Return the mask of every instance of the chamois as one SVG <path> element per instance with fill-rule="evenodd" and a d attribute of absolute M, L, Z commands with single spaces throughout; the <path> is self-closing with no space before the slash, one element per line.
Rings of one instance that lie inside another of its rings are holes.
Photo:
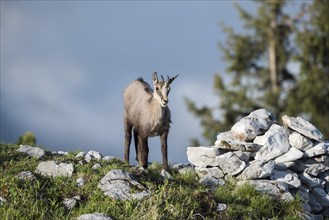
<path fill-rule="evenodd" d="M 168 77 L 166 81 L 161 74 L 161 80 L 158 79 L 157 72 L 154 72 L 152 76 L 154 88 L 153 91 L 150 85 L 141 78 L 134 81 L 124 90 L 124 122 L 125 134 L 124 157 L 125 162 L 129 164 L 130 145 L 133 130 L 136 154 L 136 159 L 141 167 L 146 169 L 148 165 L 148 156 L 149 152 L 148 141 L 148 137 L 160 136 L 163 169 L 168 170 L 167 151 L 167 141 L 171 120 L 171 112 L 167 105 L 168 103 L 168 95 L 170 91 L 170 84 L 179 76 L 177 75 L 172 78 Z"/>

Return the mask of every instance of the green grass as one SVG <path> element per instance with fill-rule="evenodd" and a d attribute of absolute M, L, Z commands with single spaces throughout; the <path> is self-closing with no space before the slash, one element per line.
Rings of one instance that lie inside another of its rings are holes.
<path fill-rule="evenodd" d="M 198 183 L 198 177 L 192 174 L 183 175 L 174 170 L 170 171 L 173 177 L 169 180 L 164 179 L 160 176 L 161 166 L 155 163 L 150 166 L 147 173 L 143 172 L 136 168 L 128 166 L 118 159 L 100 162 L 102 167 L 96 171 L 91 168 L 96 162 L 95 160 L 89 163 L 79 164 L 79 159 L 74 157 L 77 152 L 72 152 L 65 156 L 55 156 L 48 152 L 42 160 L 54 160 L 60 162 L 69 162 L 74 164 L 75 170 L 71 178 L 56 178 L 46 177 L 36 174 L 37 180 L 19 180 L 16 175 L 22 171 L 30 171 L 34 172 L 40 160 L 34 159 L 16 151 L 19 146 L 15 145 L 0 144 L 0 196 L 7 200 L 7 204 L 0 205 L 0 219 L 73 219 L 83 214 L 98 212 L 103 213 L 114 219 L 136 219 L 140 220 L 165 219 L 285 219 L 299 219 L 303 216 L 302 201 L 298 196 L 295 200 L 289 202 L 275 200 L 268 196 L 257 192 L 254 188 L 249 185 L 235 186 L 234 180 L 228 181 L 226 185 L 218 188 L 215 192 L 211 192 L 205 187 Z M 120 201 L 104 196 L 97 186 L 99 180 L 112 169 L 120 169 L 131 172 L 151 193 L 149 197 L 140 201 Z M 64 198 L 68 198 L 81 195 L 81 200 L 77 206 L 71 210 L 66 210 L 62 202 Z M 85 186 L 79 188 L 76 184 L 76 179 L 83 176 L 86 180 Z M 216 209 L 218 203 L 225 203 L 229 207 L 224 211 L 219 213 Z"/>

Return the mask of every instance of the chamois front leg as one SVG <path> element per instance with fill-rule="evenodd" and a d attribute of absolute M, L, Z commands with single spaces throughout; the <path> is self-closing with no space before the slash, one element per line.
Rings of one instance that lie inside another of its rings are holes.
<path fill-rule="evenodd" d="M 124 161 L 128 164 L 129 164 L 129 160 L 130 148 L 131 140 L 132 136 L 131 138 L 132 126 L 130 124 L 125 121 L 125 137 L 124 154 Z"/>
<path fill-rule="evenodd" d="M 138 155 L 139 151 L 138 150 L 138 132 L 136 128 L 133 129 L 134 139 L 135 146 L 136 158 L 135 158 L 137 162 L 139 157 Z"/>
<path fill-rule="evenodd" d="M 167 151 L 167 140 L 169 132 L 169 130 L 168 130 L 164 132 L 163 132 L 160 137 L 161 147 L 162 157 L 163 169 L 167 171 L 169 170 L 168 166 Z"/>
<path fill-rule="evenodd" d="M 148 165 L 148 156 L 149 152 L 148 143 L 147 137 L 141 137 L 139 134 L 138 139 L 138 161 L 140 166 L 146 169 L 147 169 Z"/>

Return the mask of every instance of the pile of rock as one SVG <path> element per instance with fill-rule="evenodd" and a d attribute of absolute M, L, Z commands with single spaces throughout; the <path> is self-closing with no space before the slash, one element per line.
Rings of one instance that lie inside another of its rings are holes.
<path fill-rule="evenodd" d="M 316 127 L 307 121 L 299 117 L 295 118 L 286 116 L 282 116 L 283 126 L 278 125 L 273 114 L 263 109 L 259 109 L 251 113 L 233 125 L 230 131 L 225 132 L 218 134 L 215 146 L 205 147 L 188 147 L 187 152 L 188 160 L 195 166 L 195 170 L 202 179 L 200 180 L 214 183 L 225 184 L 225 179 L 229 176 L 233 176 L 238 180 L 240 184 L 247 182 L 255 186 L 257 190 L 268 193 L 276 197 L 284 199 L 291 199 L 295 194 L 299 193 L 305 201 L 305 208 L 308 212 L 325 216 L 329 216 L 329 186 L 328 182 L 329 178 L 329 142 L 325 142 L 321 133 Z"/>

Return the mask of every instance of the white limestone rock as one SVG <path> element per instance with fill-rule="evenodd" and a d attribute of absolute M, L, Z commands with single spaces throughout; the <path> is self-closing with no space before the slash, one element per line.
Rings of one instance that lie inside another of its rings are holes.
<path fill-rule="evenodd" d="M 271 175 L 270 178 L 272 180 L 274 180 L 286 183 L 287 184 L 289 188 L 297 188 L 301 186 L 301 182 L 297 174 L 292 172 L 288 170 L 283 171 L 273 170 Z"/>
<path fill-rule="evenodd" d="M 101 168 L 101 165 L 98 163 L 97 163 L 93 165 L 92 168 L 94 170 L 96 170 Z"/>
<path fill-rule="evenodd" d="M 59 177 L 57 176 L 66 177 L 71 177 L 73 173 L 74 169 L 73 164 L 64 163 L 56 164 L 56 162 L 54 161 L 47 161 L 43 162 L 40 162 L 36 169 L 36 172 L 46 176 Z"/>
<path fill-rule="evenodd" d="M 217 139 L 215 143 L 215 146 L 218 147 L 222 149 L 226 149 L 236 151 L 241 151 L 254 152 L 258 150 L 259 150 L 260 146 L 254 143 L 250 142 L 241 141 L 234 139 L 233 135 L 231 131 L 226 131 L 228 132 L 224 132 L 217 135 Z"/>
<path fill-rule="evenodd" d="M 285 115 L 282 117 L 283 125 L 290 128 L 296 131 L 305 136 L 315 140 L 319 141 L 323 140 L 323 136 L 321 133 L 314 125 L 300 117 L 290 117 L 286 115 Z"/>
<path fill-rule="evenodd" d="M 329 142 L 321 142 L 315 145 L 315 146 L 311 148 L 306 151 L 305 152 L 305 157 L 314 157 L 320 155 L 327 154 L 329 151 Z"/>
<path fill-rule="evenodd" d="M 229 175 L 232 176 L 236 175 L 242 171 L 246 166 L 246 163 L 238 157 L 235 153 L 231 152 L 227 152 L 229 153 L 226 153 L 216 157 L 217 164 L 224 173 Z"/>
<path fill-rule="evenodd" d="M 168 179 L 172 179 L 172 178 L 171 174 L 167 171 L 163 169 L 162 170 L 160 174 L 163 178 Z"/>
<path fill-rule="evenodd" d="M 260 179 L 265 178 L 271 175 L 272 171 L 274 168 L 274 161 L 270 160 L 271 161 L 253 160 L 255 161 L 251 161 L 248 165 L 237 178 L 237 179 L 242 180 L 247 180 Z"/>
<path fill-rule="evenodd" d="M 301 134 L 297 132 L 292 132 L 289 136 L 289 142 L 291 146 L 299 149 L 303 151 L 305 151 L 313 147 L 313 142 L 307 138 L 305 137 Z"/>
<path fill-rule="evenodd" d="M 292 194 L 288 191 L 288 187 L 287 184 L 283 183 L 284 182 L 265 180 L 246 180 L 238 182 L 238 185 L 243 185 L 241 184 L 247 183 L 255 187 L 255 188 L 258 192 L 265 193 L 275 198 L 278 198 L 284 200 L 292 200 L 293 198 Z"/>
<path fill-rule="evenodd" d="M 37 179 L 34 174 L 30 171 L 24 171 L 20 172 L 17 176 L 19 179 L 24 180 L 30 180 L 32 181 Z"/>
<path fill-rule="evenodd" d="M 321 173 L 325 171 L 329 170 L 329 166 L 327 166 L 322 163 L 317 163 L 313 164 L 310 164 L 306 165 L 307 169 L 306 167 L 305 172 L 314 176 L 318 176 Z"/>
<path fill-rule="evenodd" d="M 282 163 L 275 163 L 274 169 L 275 168 L 277 170 L 285 170 L 295 165 L 295 162 L 286 162 Z"/>
<path fill-rule="evenodd" d="M 104 195 L 109 196 L 115 199 L 122 200 L 128 200 L 135 199 L 140 200 L 150 195 L 150 194 L 140 183 L 135 180 L 132 174 L 118 169 L 115 169 L 110 171 L 99 181 L 98 188 L 100 188 L 104 193 Z M 132 188 L 130 187 L 134 187 L 134 191 L 132 193 Z"/>
<path fill-rule="evenodd" d="M 78 157 L 83 157 L 87 154 L 83 151 L 82 151 L 78 153 L 77 153 L 75 157 L 80 158 Z"/>
<path fill-rule="evenodd" d="M 86 181 L 84 177 L 78 177 L 80 178 L 76 179 L 76 182 L 79 187 L 81 187 L 85 185 L 85 181 Z"/>
<path fill-rule="evenodd" d="M 94 213 L 92 214 L 84 214 L 78 217 L 77 220 L 111 220 L 113 219 L 101 213 Z"/>
<path fill-rule="evenodd" d="M 292 162 L 297 160 L 303 157 L 304 153 L 298 149 L 294 147 L 291 147 L 289 150 L 289 151 L 282 155 L 278 157 L 274 160 L 277 164 L 279 163 Z"/>
<path fill-rule="evenodd" d="M 196 167 L 195 170 L 199 177 L 201 178 L 205 177 L 210 176 L 220 179 L 218 178 L 223 178 L 224 176 L 224 174 L 222 170 L 218 167 L 211 167 L 207 168 L 203 167 Z"/>
<path fill-rule="evenodd" d="M 93 159 L 98 160 L 98 161 L 102 159 L 102 156 L 99 152 L 91 150 L 92 151 L 88 151 L 85 155 L 84 157 L 86 162 L 88 163 Z"/>
<path fill-rule="evenodd" d="M 247 116 L 243 118 L 232 126 L 231 130 L 234 138 L 235 139 L 242 141 L 249 141 L 253 140 L 256 136 L 264 133 L 275 121 L 275 116 L 271 113 L 267 111 L 264 109 L 259 109 L 252 112 Z"/>
<path fill-rule="evenodd" d="M 16 150 L 19 152 L 20 152 L 24 153 L 28 155 L 36 158 L 39 159 L 45 155 L 45 151 L 42 149 L 38 147 L 33 147 L 26 145 L 20 145 L 19 149 Z"/>
<path fill-rule="evenodd" d="M 318 178 L 310 176 L 308 173 L 305 172 L 301 174 L 300 173 L 299 177 L 302 182 L 307 186 L 312 189 L 312 188 L 319 187 L 323 188 L 325 183 L 326 182 Z"/>
<path fill-rule="evenodd" d="M 187 153 L 188 161 L 192 164 L 199 167 L 216 166 L 218 166 L 217 162 L 215 158 L 215 157 L 219 155 L 219 149 L 212 147 L 205 147 L 201 146 L 199 147 L 187 147 Z"/>
<path fill-rule="evenodd" d="M 219 212 L 225 211 L 227 209 L 227 205 L 223 203 L 218 203 L 217 206 L 216 210 Z"/>
<path fill-rule="evenodd" d="M 288 133 L 286 129 L 276 124 L 273 124 L 270 128 L 265 134 L 261 136 L 257 136 L 254 140 L 254 143 L 261 145 L 263 145 L 257 153 L 256 152 L 255 159 L 258 160 L 263 160 L 268 161 L 273 159 L 289 151 L 290 146 L 289 144 L 288 137 Z"/>

